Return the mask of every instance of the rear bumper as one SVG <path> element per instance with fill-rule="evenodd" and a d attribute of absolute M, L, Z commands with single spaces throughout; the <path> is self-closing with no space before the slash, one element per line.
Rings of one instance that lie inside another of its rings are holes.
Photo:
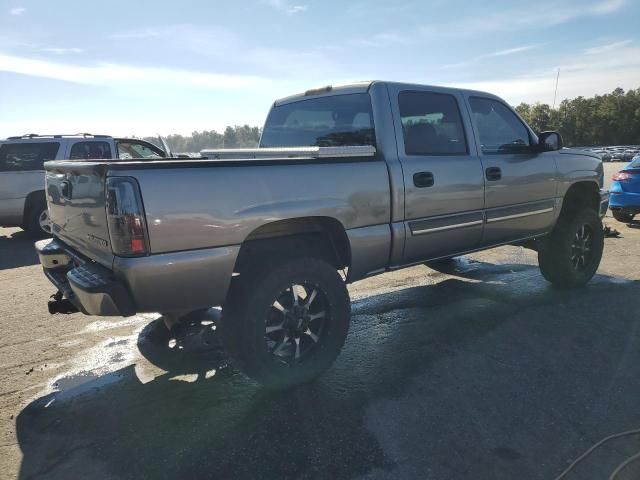
<path fill-rule="evenodd" d="M 129 316 L 136 313 L 151 312 L 169 313 L 190 311 L 222 304 L 226 298 L 239 248 L 234 246 L 160 254 L 134 258 L 115 257 L 111 270 L 88 259 L 55 237 L 37 242 L 36 248 L 46 276 L 73 305 L 85 314 L 103 316 Z"/>
<path fill-rule="evenodd" d="M 129 316 L 136 313 L 134 303 L 126 288 L 121 282 L 117 281 L 111 271 L 82 257 L 57 239 L 48 239 L 36 242 L 36 249 L 46 276 L 71 303 L 82 312 L 89 315 L 114 316 Z"/>
<path fill-rule="evenodd" d="M 630 213 L 635 214 L 640 213 L 640 193 L 635 193 L 620 191 L 611 192 L 609 206 L 611 210 L 622 211 L 625 213 Z"/>
<path fill-rule="evenodd" d="M 600 202 L 599 213 L 601 218 L 603 218 L 606 214 L 607 210 L 609 206 L 610 198 L 610 194 L 608 190 L 601 189 L 600 192 Z"/>

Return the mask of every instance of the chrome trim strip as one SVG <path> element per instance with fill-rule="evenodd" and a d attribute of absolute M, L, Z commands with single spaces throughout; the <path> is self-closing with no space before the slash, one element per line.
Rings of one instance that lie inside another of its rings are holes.
<path fill-rule="evenodd" d="M 554 208 L 549 208 L 538 210 L 517 214 L 510 215 L 501 217 L 491 218 L 487 218 L 487 223 L 491 223 L 524 217 L 529 216 L 553 212 Z"/>
<path fill-rule="evenodd" d="M 475 221 L 469 222 L 464 223 L 431 228 L 413 231 L 412 230 L 412 235 L 419 235 L 423 234 L 454 229 L 483 224 L 483 220 L 479 220 Z"/>

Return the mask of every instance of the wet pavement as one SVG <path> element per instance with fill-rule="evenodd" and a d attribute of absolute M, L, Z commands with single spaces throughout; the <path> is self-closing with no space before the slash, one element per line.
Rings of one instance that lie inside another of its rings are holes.
<path fill-rule="evenodd" d="M 598 275 L 586 289 L 558 292 L 544 282 L 535 264 L 535 253 L 511 246 L 463 258 L 434 270 L 421 266 L 372 278 L 351 287 L 353 320 L 345 348 L 333 368 L 312 384 L 281 392 L 265 391 L 231 367 L 217 341 L 216 323 L 220 313 L 215 310 L 192 324 L 176 339 L 167 332 L 160 317 L 152 315 L 112 320 L 78 315 L 50 317 L 45 314 L 49 289 L 29 257 L 0 258 L 0 287 L 4 290 L 2 315 L 6 333 L 0 348 L 3 371 L 0 375 L 0 477 L 25 479 L 196 478 L 303 478 L 553 479 L 577 456 L 606 435 L 640 427 L 640 316 L 640 230 L 606 219 L 623 233 L 623 239 L 606 239 L 605 261 Z M 606 479 L 617 464 L 640 450 L 640 436 L 619 439 L 594 452 L 568 479 Z M 21 253 L 23 238 L 14 239 L 1 228 L 3 256 L 7 244 Z M 640 466 L 631 464 L 617 479 L 640 478 Z"/>

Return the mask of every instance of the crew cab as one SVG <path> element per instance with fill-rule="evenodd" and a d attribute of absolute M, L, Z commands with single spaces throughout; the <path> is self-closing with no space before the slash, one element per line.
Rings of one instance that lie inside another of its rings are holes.
<path fill-rule="evenodd" d="M 168 155 L 165 151 L 144 140 L 125 138 L 115 138 L 103 135 L 80 134 L 74 135 L 43 135 L 30 134 L 21 136 L 10 137 L 0 143 L 0 226 L 7 227 L 17 226 L 24 229 L 33 236 L 50 236 L 50 228 L 44 190 L 44 172 L 43 163 L 50 160 L 112 159 L 139 159 L 162 158 Z"/>
<path fill-rule="evenodd" d="M 234 364 L 254 379 L 271 386 L 286 386 L 314 379 L 333 363 L 346 339 L 350 318 L 350 302 L 346 284 L 392 270 L 507 244 L 523 245 L 537 250 L 542 276 L 560 288 L 586 285 L 597 270 L 603 250 L 602 217 L 607 209 L 608 193 L 604 190 L 601 158 L 592 153 L 564 148 L 558 132 L 535 133 L 500 97 L 477 91 L 377 81 L 311 90 L 275 102 L 265 122 L 260 148 L 244 150 L 205 150 L 202 159 L 137 161 L 50 161 L 45 166 L 53 239 L 35 244 L 45 273 L 58 290 L 50 311 L 74 308 L 90 315 L 131 315 L 142 312 L 160 312 L 170 319 L 213 306 L 222 306 L 221 339 Z"/>

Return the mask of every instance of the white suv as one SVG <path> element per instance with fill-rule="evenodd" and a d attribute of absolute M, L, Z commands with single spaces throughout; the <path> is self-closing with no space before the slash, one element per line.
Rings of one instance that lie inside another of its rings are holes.
<path fill-rule="evenodd" d="M 148 142 L 139 139 L 115 138 L 110 136 L 86 134 L 70 135 L 38 135 L 30 134 L 18 137 L 10 137 L 0 143 L 0 226 L 7 227 L 18 226 L 37 237 L 49 235 L 50 231 L 47 207 L 45 199 L 43 162 L 50 160 L 71 159 L 85 160 L 90 159 L 150 159 L 172 156 L 164 141 L 160 139 L 164 150 Z"/>

